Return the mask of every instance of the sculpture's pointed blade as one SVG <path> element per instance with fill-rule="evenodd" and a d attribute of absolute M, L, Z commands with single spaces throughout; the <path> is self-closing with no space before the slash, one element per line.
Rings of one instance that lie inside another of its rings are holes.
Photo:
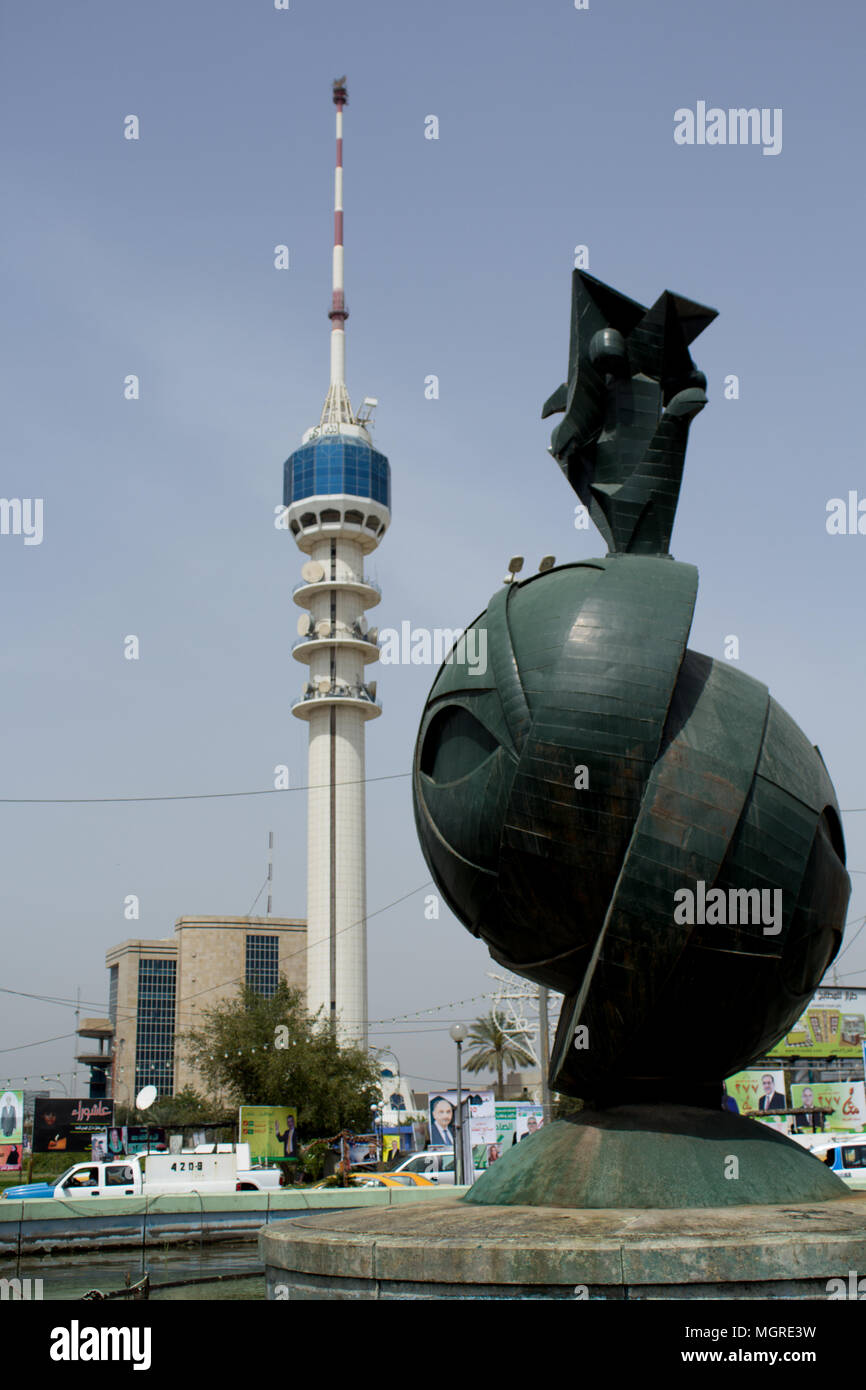
<path fill-rule="evenodd" d="M 698 304 L 682 296 L 668 291 L 673 302 L 682 326 L 686 346 L 690 345 L 718 315 L 718 311 L 712 308 Z"/>

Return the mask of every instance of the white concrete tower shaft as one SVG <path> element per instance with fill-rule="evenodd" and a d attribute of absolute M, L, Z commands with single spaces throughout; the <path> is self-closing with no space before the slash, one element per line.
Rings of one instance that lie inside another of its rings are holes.
<path fill-rule="evenodd" d="M 390 471 L 387 459 L 373 448 L 366 418 L 354 416 L 345 383 L 345 309 L 343 269 L 342 122 L 347 97 L 344 78 L 334 84 L 333 99 L 337 109 L 337 145 L 331 321 L 330 384 L 319 424 L 305 433 L 300 447 L 287 460 L 284 497 L 289 527 L 299 548 L 309 557 L 301 569 L 304 582 L 294 590 L 294 601 L 303 609 L 292 656 L 309 667 L 308 678 L 292 712 L 309 724 L 307 928 L 307 1006 L 332 1024 L 342 1040 L 367 1046 L 366 852 L 365 829 L 365 723 L 381 713 L 374 682 L 366 681 L 365 666 L 379 658 L 377 632 L 368 626 L 364 611 L 380 601 L 380 590 L 364 573 L 364 559 L 377 547 L 390 521 Z"/>

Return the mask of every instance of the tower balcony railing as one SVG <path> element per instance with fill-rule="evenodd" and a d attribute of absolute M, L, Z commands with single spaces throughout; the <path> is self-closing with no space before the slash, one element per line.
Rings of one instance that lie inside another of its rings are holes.
<path fill-rule="evenodd" d="M 293 597 L 300 592 L 316 588 L 323 589 L 327 586 L 333 586 L 351 588 L 363 588 L 373 590 L 381 599 L 382 590 L 379 584 L 363 575 L 359 577 L 333 580 L 326 578 L 314 583 L 301 582 L 293 587 L 292 592 Z"/>
<path fill-rule="evenodd" d="M 320 634 L 315 631 L 297 638 L 292 644 L 292 651 L 305 646 L 320 644 L 350 644 L 356 647 L 362 646 L 379 651 L 381 645 L 377 636 L 366 635 L 356 623 L 351 626 L 347 625 L 336 630 L 330 630 L 324 634 Z"/>
<path fill-rule="evenodd" d="M 319 688 L 322 683 L 316 684 L 307 683 L 301 694 L 293 703 L 293 707 L 318 700 L 331 702 L 335 700 L 358 701 L 371 705 L 381 711 L 381 702 L 371 690 L 369 685 L 331 682 L 326 688 Z"/>

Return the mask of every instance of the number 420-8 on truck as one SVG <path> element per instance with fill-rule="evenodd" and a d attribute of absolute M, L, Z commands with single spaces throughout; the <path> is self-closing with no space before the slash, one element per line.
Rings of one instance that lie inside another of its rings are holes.
<path fill-rule="evenodd" d="M 101 1196 L 112 1197 L 194 1193 L 220 1195 L 246 1191 L 273 1191 L 280 1187 L 280 1170 L 250 1167 L 249 1146 L 241 1143 L 233 1152 L 189 1152 L 120 1157 L 110 1161 L 77 1163 L 53 1180 L 8 1187 L 3 1195 L 7 1200 L 50 1198 L 67 1200 Z"/>

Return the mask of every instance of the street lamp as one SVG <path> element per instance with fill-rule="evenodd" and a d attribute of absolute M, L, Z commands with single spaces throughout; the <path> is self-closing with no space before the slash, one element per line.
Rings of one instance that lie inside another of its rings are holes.
<path fill-rule="evenodd" d="M 64 1094 L 68 1096 L 68 1091 L 65 1084 L 59 1076 L 42 1076 L 41 1079 L 46 1082 L 56 1082 L 62 1086 L 64 1090 Z"/>
<path fill-rule="evenodd" d="M 462 1117 L 462 1044 L 468 1035 L 468 1030 L 464 1024 L 458 1023 L 451 1026 L 449 1032 L 457 1047 L 457 1105 L 455 1159 L 455 1182 L 462 1186 L 464 1179 Z"/>

